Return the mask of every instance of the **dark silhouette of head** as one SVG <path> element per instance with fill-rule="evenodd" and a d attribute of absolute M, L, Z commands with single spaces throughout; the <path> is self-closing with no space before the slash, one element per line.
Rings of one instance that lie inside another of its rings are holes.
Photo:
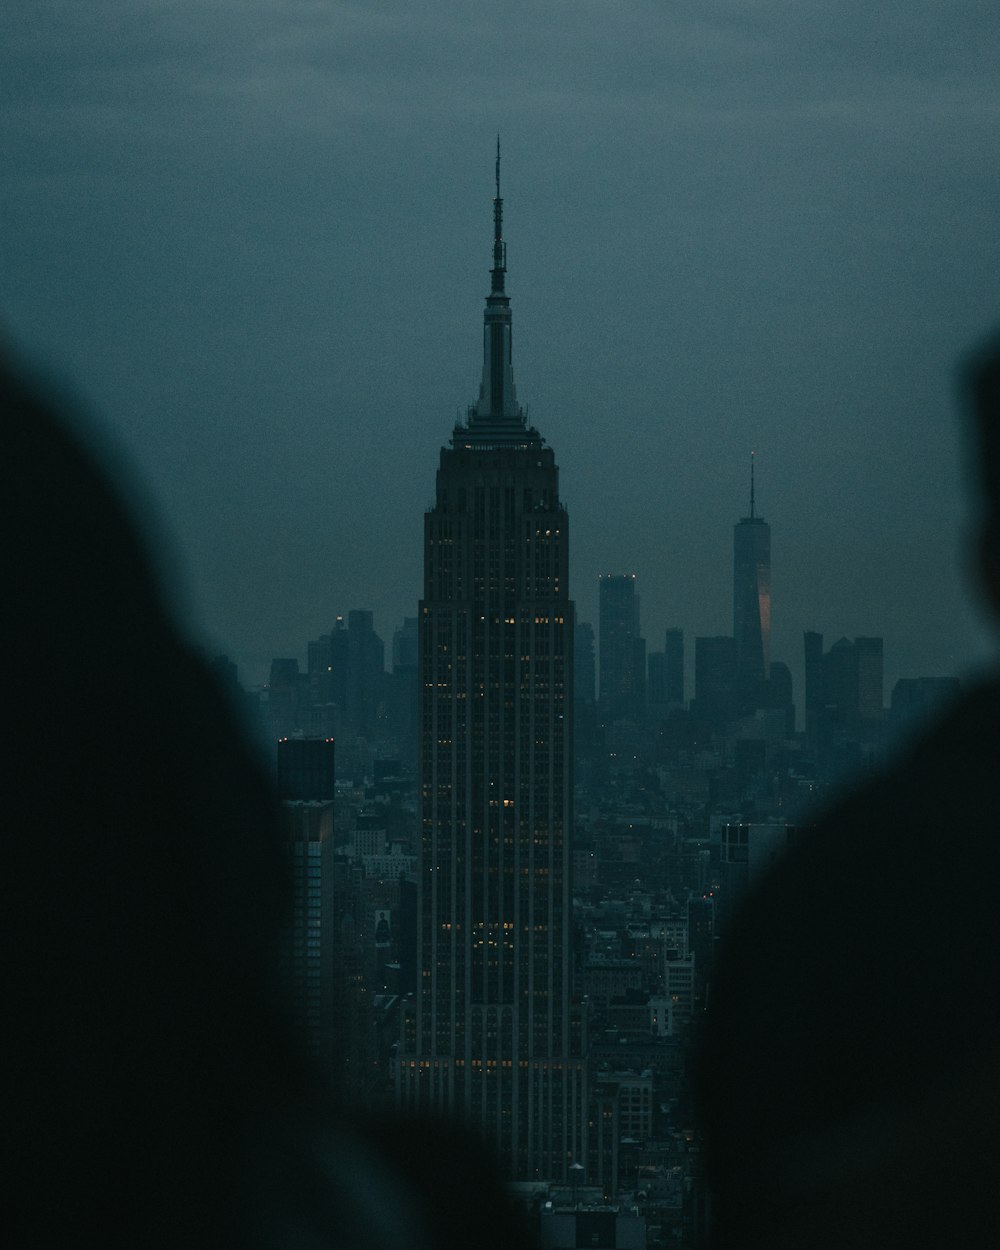
<path fill-rule="evenodd" d="M 978 571 L 983 589 L 994 612 L 1000 617 L 1000 338 L 994 337 L 973 354 L 965 364 L 962 377 L 964 397 L 974 420 L 973 456 L 983 509 L 977 545 Z"/>
<path fill-rule="evenodd" d="M 713 972 L 698 1075 L 718 1250 L 790 1250 L 794 1247 L 900 1247 L 979 1244 L 1000 1218 L 995 1178 L 1000 1167 L 1000 1143 L 994 1128 L 1000 1104 L 1000 995 L 1000 918 L 978 895 L 1000 870 L 995 773 L 1000 747 L 1000 681 L 994 676 L 971 689 L 880 773 L 869 776 L 816 821 L 743 901 L 725 933 Z M 978 439 L 973 453 L 983 497 L 979 550 L 982 580 L 995 608 L 1000 612 L 1000 340 L 995 340 L 966 364 L 962 381 Z"/>
<path fill-rule="evenodd" d="M 272 950 L 286 909 L 285 868 L 272 819 L 271 794 L 218 687 L 172 625 L 131 522 L 90 456 L 40 400 L 7 369 L 0 383 L 4 451 L 2 474 L 5 705 L 3 731 L 2 943 L 5 954 L 5 1185 L 15 1222 L 23 1219 L 41 1244 L 78 1244 L 96 1230 L 108 1245 L 219 1245 L 234 1216 L 227 1204 L 239 1183 L 238 1155 L 250 1121 L 305 1089 L 304 1071 L 284 1022 Z"/>

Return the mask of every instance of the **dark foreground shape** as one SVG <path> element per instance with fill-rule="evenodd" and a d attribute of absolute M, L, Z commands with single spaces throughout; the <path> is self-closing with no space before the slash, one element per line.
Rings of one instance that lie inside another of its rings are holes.
<path fill-rule="evenodd" d="M 462 1150 L 452 1143 L 436 1152 L 441 1165 L 433 1184 L 371 1126 L 360 1132 L 344 1123 L 324 1083 L 301 1056 L 289 1027 L 274 951 L 290 902 L 270 788 L 213 678 L 174 628 L 133 527 L 101 472 L 52 411 L 7 368 L 0 371 L 2 560 L 4 685 L 0 937 L 4 953 L 3 1106 L 2 1115 L 4 1226 L 12 1244 L 121 1247 L 410 1248 L 464 1244 L 438 1213 L 453 1164 L 462 1176 Z M 486 1224 L 503 1209 L 495 1176 L 488 1168 L 475 1174 L 481 1215 Z"/>
<path fill-rule="evenodd" d="M 1000 1114 L 1000 913 L 993 896 L 1000 869 L 1000 683 L 991 682 L 971 693 L 890 771 L 844 802 L 807 834 L 755 893 L 725 938 L 699 1057 L 699 1080 L 718 1250 L 929 1247 L 993 1243 L 1000 1223 L 1000 1138 L 994 1129 Z M 980 556 L 985 583 L 994 603 L 1000 601 L 1000 356 L 994 344 L 974 367 L 970 389 L 979 422 L 980 470 L 986 505 Z"/>

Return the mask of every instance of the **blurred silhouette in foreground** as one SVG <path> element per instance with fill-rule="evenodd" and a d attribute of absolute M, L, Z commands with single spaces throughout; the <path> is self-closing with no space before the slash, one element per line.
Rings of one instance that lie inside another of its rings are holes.
<path fill-rule="evenodd" d="M 18 1244 L 130 1247 L 409 1247 L 465 1245 L 471 1219 L 481 1245 L 510 1245 L 513 1233 L 490 1160 L 462 1139 L 409 1122 L 348 1127 L 339 1117 L 323 1082 L 298 1051 L 276 971 L 275 946 L 291 902 L 270 790 L 218 686 L 172 625 L 131 522 L 100 471 L 43 401 L 0 360 L 3 540 L 4 772 L 0 923 L 4 953 L 3 1179 L 5 1232 Z"/>
<path fill-rule="evenodd" d="M 749 901 L 726 936 L 701 1046 L 699 1080 L 719 1250 L 904 1247 L 982 1244 L 982 1231 L 1000 1227 L 1000 910 L 993 895 L 1000 876 L 1000 681 L 993 680 L 972 693 L 884 775 L 844 801 L 804 836 Z M 996 342 L 971 365 L 965 378 L 977 421 L 985 506 L 980 545 L 981 567 L 990 601 L 1000 611 L 1000 343 Z"/>

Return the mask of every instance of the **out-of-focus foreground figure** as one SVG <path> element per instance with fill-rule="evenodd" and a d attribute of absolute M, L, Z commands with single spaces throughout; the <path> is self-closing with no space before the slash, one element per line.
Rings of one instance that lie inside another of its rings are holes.
<path fill-rule="evenodd" d="M 212 677 L 176 632 L 124 509 L 93 462 L 48 408 L 8 367 L 0 370 L 3 645 L 5 684 L 2 809 L 3 1113 L 4 1229 L 13 1244 L 125 1247 L 408 1247 L 461 1244 L 435 1209 L 438 1194 L 407 1162 L 427 1127 L 395 1123 L 390 1151 L 374 1127 L 349 1129 L 339 1120 L 326 1089 L 298 1052 L 276 972 L 275 947 L 290 902 L 269 787 Z M 510 1233 L 489 1166 L 461 1142 L 440 1170 L 478 1196 L 490 1246 Z M 422 1158 L 438 1157 L 428 1138 Z"/>
<path fill-rule="evenodd" d="M 886 774 L 849 798 L 807 833 L 750 900 L 726 937 L 700 1052 L 700 1086 L 719 1250 L 920 1247 L 993 1243 L 1000 1220 L 1000 1136 L 1000 911 L 992 895 L 1000 874 L 1000 680 L 977 688 Z M 1000 607 L 1000 344 L 994 343 L 967 371 L 970 395 L 977 417 L 985 513 L 981 533 L 981 567 L 993 605 Z"/>

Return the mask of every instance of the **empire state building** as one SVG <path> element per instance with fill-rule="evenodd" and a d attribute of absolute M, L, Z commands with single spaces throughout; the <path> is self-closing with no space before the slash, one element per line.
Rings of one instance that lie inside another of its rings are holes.
<path fill-rule="evenodd" d="M 424 593 L 419 612 L 421 846 L 418 885 L 418 991 L 405 1020 L 398 1075 L 403 1104 L 457 1115 L 476 1127 L 507 1161 L 513 1178 L 566 1179 L 568 1166 L 585 1157 L 586 1091 L 581 1016 L 571 1003 L 572 674 L 573 606 L 568 594 L 568 517 L 558 495 L 558 472 L 553 452 L 527 420 L 514 395 L 511 302 L 505 291 L 506 247 L 503 240 L 498 144 L 491 289 L 486 298 L 480 394 L 441 452 L 434 507 L 424 517 Z"/>

